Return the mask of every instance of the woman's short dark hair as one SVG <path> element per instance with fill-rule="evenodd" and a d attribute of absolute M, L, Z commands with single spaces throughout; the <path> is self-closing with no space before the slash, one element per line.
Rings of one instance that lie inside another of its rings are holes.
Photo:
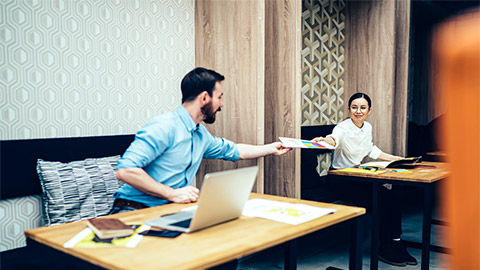
<path fill-rule="evenodd" d="M 218 82 L 222 81 L 226 78 L 224 76 L 212 70 L 200 67 L 197 67 L 185 75 L 181 82 L 182 99 L 182 103 L 195 99 L 198 95 L 206 90 L 211 97 L 217 81 Z"/>
<path fill-rule="evenodd" d="M 354 94 L 350 97 L 348 104 L 348 108 L 350 108 L 352 101 L 359 98 L 365 98 L 368 104 L 369 108 L 371 108 L 371 101 L 370 97 L 366 94 L 361 92 L 358 92 Z"/>

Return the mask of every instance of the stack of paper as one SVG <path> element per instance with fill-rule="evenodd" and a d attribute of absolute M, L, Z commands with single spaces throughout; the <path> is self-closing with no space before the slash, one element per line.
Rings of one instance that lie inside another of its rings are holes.
<path fill-rule="evenodd" d="M 295 204 L 275 201 L 262 199 L 252 199 L 247 202 L 242 213 L 242 214 L 246 216 L 263 218 L 276 221 L 295 225 L 303 223 L 328 214 L 334 213 L 336 209 L 316 207 L 304 204 Z"/>

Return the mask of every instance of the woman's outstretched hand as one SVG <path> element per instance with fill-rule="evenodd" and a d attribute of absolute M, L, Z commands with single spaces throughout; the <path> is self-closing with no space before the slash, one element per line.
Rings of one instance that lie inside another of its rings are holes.
<path fill-rule="evenodd" d="M 311 142 L 313 143 L 317 143 L 321 141 L 325 141 L 325 138 L 323 137 L 316 137 L 312 139 Z"/>
<path fill-rule="evenodd" d="M 327 143 L 332 146 L 335 146 L 336 144 L 335 140 L 330 136 L 326 136 L 328 137 L 316 137 L 310 141 L 313 143 L 318 143 L 322 141 Z"/>

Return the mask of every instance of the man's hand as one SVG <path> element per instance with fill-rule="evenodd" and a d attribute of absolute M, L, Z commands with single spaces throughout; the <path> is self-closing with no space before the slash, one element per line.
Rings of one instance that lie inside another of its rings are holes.
<path fill-rule="evenodd" d="M 198 198 L 199 194 L 199 189 L 195 187 L 191 186 L 187 186 L 185 187 L 176 189 L 172 189 L 172 190 L 167 198 L 170 201 L 177 203 L 189 203 L 196 202 Z"/>
<path fill-rule="evenodd" d="M 188 186 L 181 188 L 177 189 L 173 189 L 170 187 L 161 183 L 157 182 L 141 168 L 121 168 L 116 171 L 115 176 L 118 179 L 128 184 L 138 190 L 156 197 L 164 198 L 170 201 L 178 203 L 188 203 L 197 201 L 199 193 L 198 189 L 192 186 Z"/>
<path fill-rule="evenodd" d="M 282 155 L 290 151 L 292 148 L 287 147 L 283 146 L 283 144 L 279 142 L 275 142 L 271 144 L 270 144 L 273 148 L 273 153 L 271 154 L 278 156 Z"/>

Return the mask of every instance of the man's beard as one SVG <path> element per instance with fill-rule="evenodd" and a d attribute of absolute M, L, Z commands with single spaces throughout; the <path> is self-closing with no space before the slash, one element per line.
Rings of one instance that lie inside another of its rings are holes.
<path fill-rule="evenodd" d="M 212 102 L 209 102 L 201 108 L 201 111 L 205 118 L 203 121 L 208 124 L 211 124 L 215 122 L 216 118 L 216 112 L 221 111 L 221 110 L 220 106 L 215 112 L 213 109 L 213 107 Z"/>

